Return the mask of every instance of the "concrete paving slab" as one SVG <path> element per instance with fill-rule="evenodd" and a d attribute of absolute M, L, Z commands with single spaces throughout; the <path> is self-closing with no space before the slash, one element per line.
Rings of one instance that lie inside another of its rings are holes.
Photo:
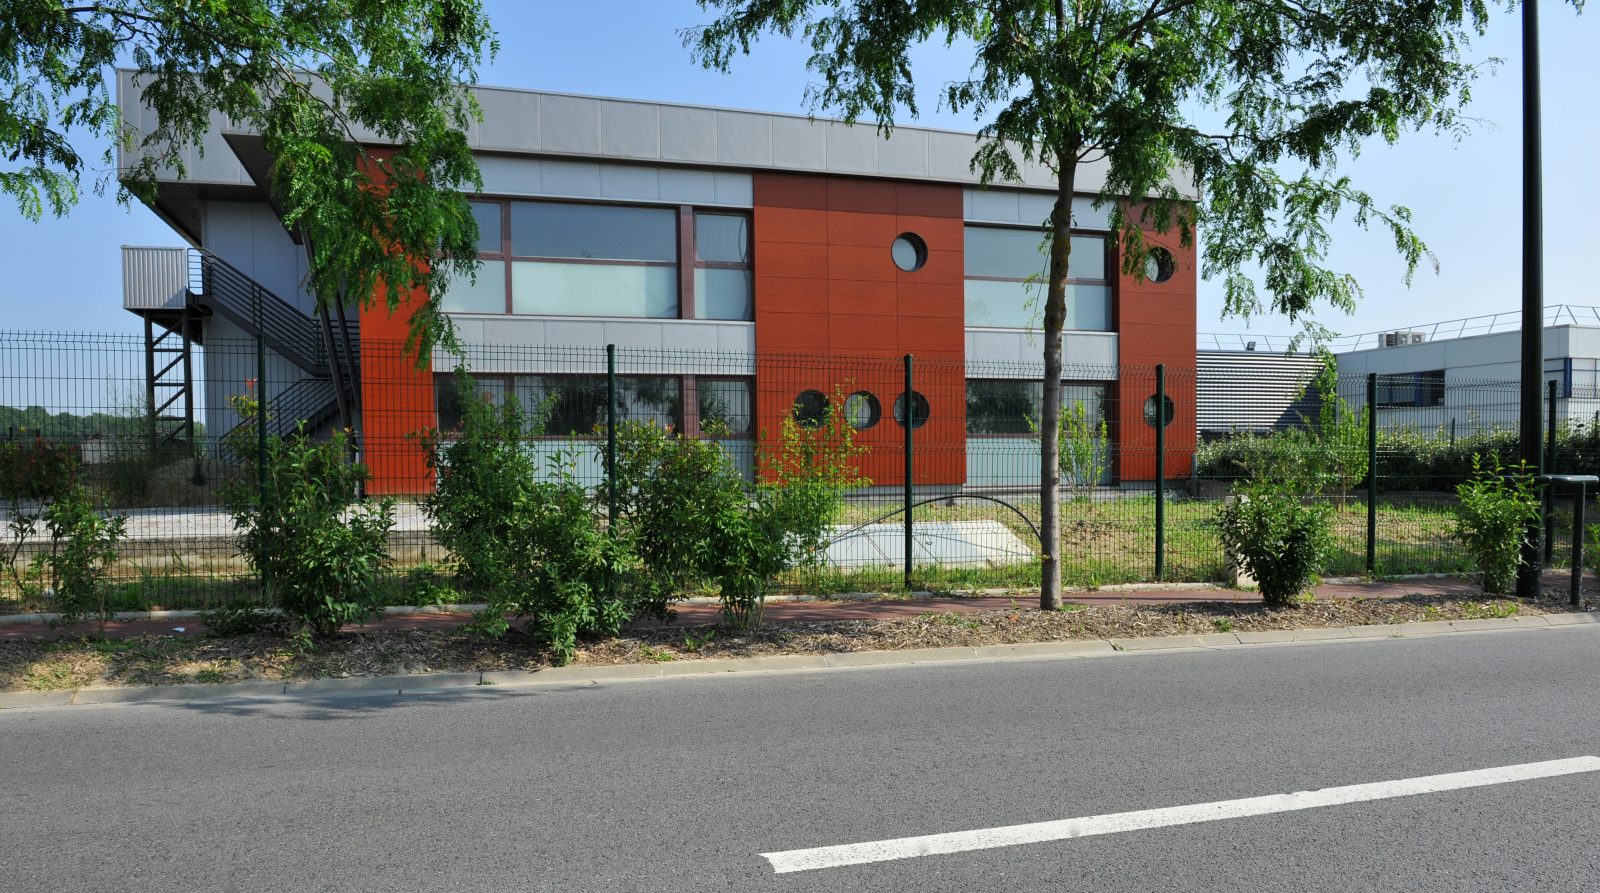
<path fill-rule="evenodd" d="M 1116 638 L 1109 640 L 1111 645 L 1118 651 L 1150 651 L 1206 647 L 1200 636 L 1164 636 L 1162 637 Z M 1236 639 L 1228 644 L 1238 644 Z"/>
<path fill-rule="evenodd" d="M 1450 625 L 1453 630 L 1463 632 L 1485 630 L 1496 630 L 1543 627 L 1548 625 L 1540 615 L 1525 617 L 1518 617 L 1488 618 L 1469 620 L 1458 620 L 1450 621 Z"/>
<path fill-rule="evenodd" d="M 927 649 L 909 649 L 893 651 L 871 651 L 834 653 L 826 656 L 826 667 L 856 667 L 976 659 L 976 649 L 969 647 L 947 647 Z"/>
<path fill-rule="evenodd" d="M 320 679 L 288 683 L 285 693 L 290 695 L 357 692 L 385 692 L 398 693 L 407 677 L 392 676 L 358 677 Z"/>
<path fill-rule="evenodd" d="M 450 673 L 432 673 L 401 677 L 399 681 L 399 688 L 402 693 L 421 690 L 432 690 L 476 686 L 481 683 L 483 674 L 478 672 L 454 672 Z"/>
<path fill-rule="evenodd" d="M 1407 624 L 1374 624 L 1347 628 L 1353 638 L 1394 638 L 1403 636 L 1402 628 Z"/>
<path fill-rule="evenodd" d="M 1021 657 L 1066 657 L 1082 655 L 1116 653 L 1109 641 L 1096 639 L 1058 642 L 1024 643 L 983 646 L 974 649 L 975 656 L 983 659 Z"/>
<path fill-rule="evenodd" d="M 1405 637 L 1448 634 L 1458 632 L 1452 626 L 1450 621 L 1425 621 L 1421 622 L 1407 622 L 1392 625 Z"/>
<path fill-rule="evenodd" d="M 1569 613 L 1544 615 L 1548 626 L 1559 626 L 1578 625 L 1600 623 L 1600 613 L 1593 612 Z"/>

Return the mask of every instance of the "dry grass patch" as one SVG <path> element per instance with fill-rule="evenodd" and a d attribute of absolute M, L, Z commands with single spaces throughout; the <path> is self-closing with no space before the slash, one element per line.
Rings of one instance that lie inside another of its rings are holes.
<path fill-rule="evenodd" d="M 1022 599 L 1012 608 L 977 612 L 929 612 L 912 617 L 775 624 L 755 632 L 736 632 L 708 626 L 638 629 L 613 639 L 581 643 L 575 662 L 581 665 L 627 664 L 787 654 L 811 654 L 1270 630 L 1302 629 L 1560 613 L 1570 609 L 1558 598 L 1529 602 L 1449 596 L 1412 596 L 1401 598 L 1307 601 L 1281 608 L 1252 604 L 1197 602 L 1169 605 L 1068 605 L 1061 611 L 1041 612 Z M 96 685 L 213 683 L 545 668 L 550 660 L 526 636 L 515 633 L 499 639 L 484 639 L 451 629 L 353 631 L 307 651 L 296 651 L 286 639 L 265 634 L 216 639 L 152 636 L 119 640 L 83 639 L 62 642 L 26 641 L 0 642 L 0 687 L 16 690 L 48 690 Z M 1584 610 L 1600 610 L 1600 604 L 1589 603 Z"/>

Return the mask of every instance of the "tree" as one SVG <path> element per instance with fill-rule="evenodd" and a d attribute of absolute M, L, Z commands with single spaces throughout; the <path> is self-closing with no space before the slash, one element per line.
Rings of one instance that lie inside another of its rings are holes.
<path fill-rule="evenodd" d="M 1410 274 L 1432 255 L 1412 229 L 1407 208 L 1381 205 L 1337 171 L 1340 150 L 1356 153 L 1368 137 L 1393 142 L 1407 130 L 1463 131 L 1470 123 L 1461 113 L 1478 70 L 1463 54 L 1487 23 L 1490 5 L 1482 0 L 917 0 L 698 0 L 718 18 L 683 35 L 697 62 L 724 72 L 766 32 L 808 40 L 820 82 L 806 90 L 809 105 L 853 121 L 869 117 L 886 136 L 900 110 L 917 113 L 909 50 L 933 39 L 973 52 L 970 74 L 940 91 L 944 106 L 973 114 L 982 124 L 972 166 L 984 183 L 1018 180 L 1022 162 L 1045 164 L 1056 176 L 1056 204 L 1042 228 L 1049 241 L 1048 285 L 1043 311 L 1043 402 L 1041 416 L 1041 520 L 1045 541 L 1040 606 L 1053 609 L 1060 600 L 1059 438 L 1061 353 L 1070 252 L 1071 202 L 1083 164 L 1102 161 L 1107 172 L 1096 206 L 1109 207 L 1124 271 L 1142 277 L 1149 255 L 1144 232 L 1175 233 L 1187 248 L 1200 236 L 1205 277 L 1224 280 L 1226 314 L 1247 316 L 1269 307 L 1321 335 L 1308 313 L 1323 303 L 1348 312 L 1362 294 L 1353 278 L 1325 266 L 1329 222 L 1343 211 L 1362 227 L 1375 223 L 1389 232 Z M 1187 199 L 1175 178 L 1191 180 L 1201 198 Z M 1256 289 L 1252 268 L 1258 268 L 1266 299 Z"/>
<path fill-rule="evenodd" d="M 437 307 L 448 280 L 476 269 L 476 228 L 461 189 L 482 184 L 464 132 L 479 109 L 462 84 L 474 80 L 476 64 L 497 48 L 478 0 L 232 0 L 226 3 L 185 0 L 105 0 L 75 4 L 58 0 L 11 0 L 0 7 L 0 90 L 0 190 L 11 195 L 26 218 L 67 214 L 79 199 L 86 162 L 72 141 L 81 134 L 111 143 L 93 188 L 104 191 L 119 147 L 133 163 L 118 173 L 118 200 L 153 199 L 158 170 L 183 171 L 183 152 L 200 144 L 217 114 L 260 135 L 274 162 L 271 187 L 286 227 L 299 233 L 309 247 L 309 287 L 323 307 L 344 306 L 347 294 L 363 302 L 384 299 L 392 310 L 415 288 L 425 289 L 430 299 L 413 318 L 411 340 L 423 356 L 449 326 Z M 122 120 L 111 90 L 115 64 L 139 68 L 138 84 L 158 123 L 147 133 Z M 370 134 L 395 149 L 376 152 L 357 135 Z"/>

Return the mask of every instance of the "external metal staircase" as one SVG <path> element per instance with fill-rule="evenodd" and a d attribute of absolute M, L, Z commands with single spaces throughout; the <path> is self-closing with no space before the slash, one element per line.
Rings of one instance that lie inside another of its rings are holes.
<path fill-rule="evenodd" d="M 123 247 L 124 307 L 143 317 L 146 339 L 146 397 L 151 427 L 162 442 L 192 442 L 195 435 L 196 386 L 193 345 L 204 345 L 208 320 L 221 317 L 303 371 L 307 376 L 269 397 L 269 431 L 281 435 L 292 433 L 302 422 L 309 428 L 319 427 L 339 415 L 340 403 L 336 380 L 343 383 L 350 399 L 359 375 L 359 356 L 330 356 L 329 344 L 339 345 L 322 323 L 212 253 L 203 249 Z"/>

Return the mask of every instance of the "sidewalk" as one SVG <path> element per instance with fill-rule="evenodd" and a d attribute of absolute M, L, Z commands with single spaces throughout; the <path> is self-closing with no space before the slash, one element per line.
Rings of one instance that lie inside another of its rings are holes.
<path fill-rule="evenodd" d="M 1014 595 L 895 597 L 812 598 L 769 602 L 764 611 L 765 624 L 823 621 L 878 620 L 913 617 L 930 612 L 967 613 L 1005 609 L 1034 610 L 1037 605 L 1037 592 L 1022 591 Z M 1152 605 L 1191 602 L 1260 603 L 1258 593 L 1221 588 L 1165 587 L 1154 585 L 1115 590 L 1064 592 L 1064 601 L 1083 605 Z M 1361 598 L 1398 598 L 1410 595 L 1441 596 L 1472 596 L 1481 593 L 1477 584 L 1461 577 L 1388 581 L 1327 582 L 1315 589 L 1318 600 Z M 180 616 L 108 621 L 104 635 L 113 638 L 158 635 L 204 636 L 205 625 L 190 612 L 163 612 Z M 350 631 L 421 629 L 449 629 L 470 622 L 474 612 L 430 609 L 411 613 L 391 613 L 369 624 L 346 627 Z M 35 620 L 0 622 L 0 641 L 33 639 L 67 639 L 100 634 L 97 622 L 55 628 Z M 716 624 L 720 619 L 720 607 L 713 602 L 675 605 L 675 626 L 690 627 Z M 1544 590 L 1565 593 L 1570 578 L 1566 572 L 1549 572 L 1543 577 Z M 635 628 L 659 626 L 654 621 L 640 621 Z"/>

